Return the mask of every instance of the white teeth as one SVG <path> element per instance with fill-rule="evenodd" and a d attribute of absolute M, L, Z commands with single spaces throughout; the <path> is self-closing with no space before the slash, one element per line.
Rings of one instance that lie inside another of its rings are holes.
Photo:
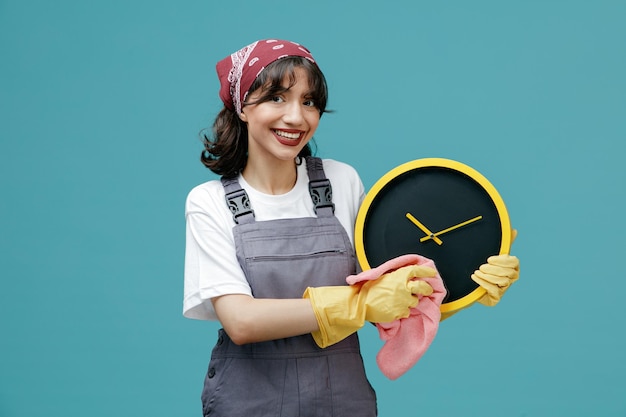
<path fill-rule="evenodd" d="M 274 130 L 275 133 L 280 136 L 285 138 L 295 140 L 293 139 L 297 139 L 301 136 L 300 135 L 299 133 L 292 133 L 276 130 Z"/>

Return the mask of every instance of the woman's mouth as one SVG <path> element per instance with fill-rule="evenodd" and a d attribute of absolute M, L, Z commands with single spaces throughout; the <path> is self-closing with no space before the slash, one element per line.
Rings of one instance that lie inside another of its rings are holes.
<path fill-rule="evenodd" d="M 280 143 L 293 146 L 298 144 L 304 133 L 305 132 L 293 130 L 295 131 L 278 130 L 274 129 L 273 132 L 279 141 Z"/>

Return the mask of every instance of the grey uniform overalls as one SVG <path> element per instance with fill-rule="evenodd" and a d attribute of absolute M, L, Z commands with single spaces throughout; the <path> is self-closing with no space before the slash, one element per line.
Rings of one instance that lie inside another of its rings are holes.
<path fill-rule="evenodd" d="M 203 416 L 234 417 L 278 416 L 289 417 L 368 417 L 377 415 L 375 393 L 366 378 L 357 335 L 354 334 L 340 342 L 324 349 L 318 347 L 310 334 L 271 341 L 238 346 L 233 343 L 224 330 L 220 329 L 216 345 L 213 350 L 202 394 Z M 324 174 L 321 159 L 307 158 L 310 193 L 316 207 L 317 217 L 273 220 L 256 222 L 247 195 L 236 179 L 223 179 L 227 202 L 238 224 L 233 229 L 238 260 L 250 285 L 255 298 L 301 298 L 307 286 L 346 285 L 345 278 L 356 271 L 355 257 L 347 233 L 334 215 L 330 185 Z"/>

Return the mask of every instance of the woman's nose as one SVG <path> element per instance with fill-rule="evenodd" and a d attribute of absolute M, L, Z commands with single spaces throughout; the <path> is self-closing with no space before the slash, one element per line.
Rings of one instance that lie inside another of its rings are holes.
<path fill-rule="evenodd" d="M 295 102 L 289 104 L 291 105 L 286 106 L 285 112 L 283 116 L 283 120 L 287 123 L 294 125 L 301 124 L 304 120 L 303 109 L 301 104 Z"/>

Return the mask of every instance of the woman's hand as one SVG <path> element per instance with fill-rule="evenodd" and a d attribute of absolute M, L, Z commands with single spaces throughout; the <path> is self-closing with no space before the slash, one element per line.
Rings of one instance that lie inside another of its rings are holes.
<path fill-rule="evenodd" d="M 519 277 L 519 261 L 517 257 L 505 254 L 488 257 L 487 263 L 480 266 L 471 276 L 474 281 L 486 290 L 486 294 L 478 300 L 479 303 L 489 306 L 495 306 L 508 289 Z M 514 241 L 517 235 L 516 229 L 512 229 L 512 241 Z"/>
<path fill-rule="evenodd" d="M 436 271 L 430 267 L 415 265 L 410 265 L 382 275 L 376 279 L 367 281 L 361 285 L 320 287 L 308 287 L 303 296 L 310 300 L 318 322 L 319 330 L 312 332 L 313 338 L 321 348 L 334 344 L 360 329 L 367 322 L 390 322 L 410 316 L 410 308 L 417 306 L 419 302 L 419 296 L 430 295 L 434 289 L 426 282 L 413 279 L 435 276 Z"/>
<path fill-rule="evenodd" d="M 473 280 L 486 290 L 486 293 L 478 302 L 484 305 L 493 306 L 497 304 L 508 289 L 519 277 L 519 261 L 516 256 L 506 255 L 499 255 L 488 258 L 487 263 L 480 266 L 479 270 L 475 271 L 471 276 Z"/>
<path fill-rule="evenodd" d="M 411 314 L 409 309 L 417 306 L 419 302 L 419 296 L 430 296 L 433 292 L 433 288 L 427 282 L 415 279 L 434 277 L 436 273 L 434 269 L 427 266 L 415 265 L 409 265 L 385 274 L 375 280 L 368 281 L 361 285 L 357 302 L 358 308 L 362 309 L 364 320 L 374 323 L 384 323 L 407 317 Z"/>

